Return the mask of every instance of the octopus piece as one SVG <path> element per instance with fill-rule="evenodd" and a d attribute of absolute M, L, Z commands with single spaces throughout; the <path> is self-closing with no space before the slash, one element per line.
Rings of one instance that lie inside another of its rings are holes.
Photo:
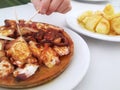
<path fill-rule="evenodd" d="M 19 67 L 23 66 L 27 61 L 27 58 L 31 57 L 31 53 L 29 48 L 27 44 L 22 37 L 19 37 L 15 40 L 14 40 L 7 45 L 6 47 L 7 51 L 7 55 L 12 59 L 10 60 L 14 63 L 13 64 L 18 66 Z"/>
<path fill-rule="evenodd" d="M 44 24 L 39 22 L 37 24 L 36 22 L 36 27 L 39 29 L 47 29 L 47 25 Z"/>
<path fill-rule="evenodd" d="M 7 57 L 1 57 L 0 60 L 0 78 L 3 78 L 7 76 L 13 72 L 14 71 L 14 67 L 13 66 L 9 61 Z"/>
<path fill-rule="evenodd" d="M 27 22 L 27 23 L 23 20 L 19 20 L 19 24 L 18 24 L 21 31 L 22 35 L 29 34 L 31 34 L 33 32 L 37 32 L 39 31 L 35 29 L 38 28 L 36 26 L 36 22 L 35 24 L 31 22 Z M 10 36 L 12 32 L 12 36 L 13 34 L 13 33 L 17 28 L 17 24 L 15 20 L 5 20 L 5 27 L 1 27 L 2 30 L 4 29 L 4 32 L 2 31 L 1 34 L 6 36 Z M 19 35 L 18 31 L 16 31 L 17 33 L 16 32 L 17 36 Z M 9 27 L 9 31 L 8 29 Z"/>
<path fill-rule="evenodd" d="M 64 30 L 62 28 L 55 26 L 49 24 L 47 27 L 51 29 L 58 30 L 59 31 L 60 30 Z"/>
<path fill-rule="evenodd" d="M 19 27 L 22 35 L 24 35 L 22 36 L 26 35 L 33 33 L 29 30 L 28 29 L 30 28 L 20 27 Z M 19 32 L 17 32 L 17 36 L 19 36 Z"/>
<path fill-rule="evenodd" d="M 33 41 L 30 41 L 29 43 L 29 47 L 32 52 L 33 55 L 37 58 L 39 59 L 37 60 L 40 60 L 41 52 L 43 51 L 44 47 L 42 46 L 37 47 L 37 43 Z"/>
<path fill-rule="evenodd" d="M 50 47 L 45 47 L 43 51 L 41 52 L 41 56 L 40 57 L 43 62 L 48 68 L 52 68 L 52 67 L 60 62 L 59 57 L 55 51 Z"/>
<path fill-rule="evenodd" d="M 15 30 L 10 28 L 9 28 L 4 27 L 0 28 L 0 35 L 3 36 L 12 36 L 14 34 Z"/>
<path fill-rule="evenodd" d="M 48 42 L 58 46 L 65 46 L 69 44 L 67 38 L 64 36 L 62 31 L 58 30 L 59 31 L 49 28 L 45 33 L 42 41 L 41 42 L 41 43 L 45 43 Z"/>
<path fill-rule="evenodd" d="M 16 78 L 18 81 L 23 80 L 25 80 L 31 76 L 34 75 L 37 70 L 39 66 L 40 65 L 34 64 L 26 64 L 25 67 L 21 68 L 17 68 L 13 73 L 13 76 L 16 77 Z"/>
<path fill-rule="evenodd" d="M 4 40 L 0 40 L 0 50 L 3 50 L 5 45 L 5 41 Z"/>
<path fill-rule="evenodd" d="M 11 64 L 9 60 L 5 55 L 4 47 L 5 45 L 5 41 L 1 40 L 0 41 L 0 78 L 6 77 L 7 76 L 13 72 L 14 68 L 12 64 Z"/>
<path fill-rule="evenodd" d="M 0 58 L 4 56 L 5 56 L 5 52 L 4 49 L 5 45 L 5 41 L 4 40 L 0 40 Z"/>
<path fill-rule="evenodd" d="M 10 20 L 6 19 L 5 22 L 5 27 L 13 28 L 16 29 L 17 27 L 16 21 L 14 20 Z"/>
<path fill-rule="evenodd" d="M 4 50 L 0 50 L 0 58 L 5 56 L 5 54 Z"/>
<path fill-rule="evenodd" d="M 5 26 L 1 26 L 0 29 L 0 35 L 5 36 L 13 36 L 15 32 L 16 28 L 16 22 L 13 20 L 5 20 Z"/>
<path fill-rule="evenodd" d="M 56 46 L 55 45 L 53 49 L 60 55 L 58 56 L 62 56 L 67 55 L 70 53 L 69 47 L 65 46 L 60 47 Z"/>
<path fill-rule="evenodd" d="M 37 28 L 36 23 L 30 22 L 32 21 L 27 22 L 23 20 L 19 20 L 19 25 L 22 35 L 29 34 L 33 32 L 38 32 Z"/>

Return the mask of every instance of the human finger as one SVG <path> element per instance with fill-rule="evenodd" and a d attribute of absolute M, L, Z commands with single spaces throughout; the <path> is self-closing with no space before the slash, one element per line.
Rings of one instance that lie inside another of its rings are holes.
<path fill-rule="evenodd" d="M 64 13 L 62 12 L 66 10 L 65 9 L 71 10 L 69 9 L 71 9 L 71 5 L 70 0 L 64 0 L 57 10 L 55 11 L 62 13 Z"/>
<path fill-rule="evenodd" d="M 41 4 L 41 0 L 31 0 L 31 1 L 33 4 L 36 10 L 38 10 L 41 5 L 39 4 Z"/>
<path fill-rule="evenodd" d="M 52 0 L 50 4 L 49 8 L 47 12 L 48 15 L 52 13 L 53 12 L 55 12 L 60 5 L 61 5 L 64 0 Z"/>
<path fill-rule="evenodd" d="M 61 13 L 65 14 L 66 13 L 72 9 L 72 7 L 70 6 L 68 7 L 63 11 Z"/>
<path fill-rule="evenodd" d="M 41 14 L 46 14 L 49 8 L 50 4 L 52 0 L 41 0 L 39 8 Z"/>

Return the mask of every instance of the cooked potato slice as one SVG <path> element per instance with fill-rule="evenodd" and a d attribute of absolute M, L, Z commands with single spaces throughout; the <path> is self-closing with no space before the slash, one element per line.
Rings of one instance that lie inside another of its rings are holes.
<path fill-rule="evenodd" d="M 115 12 L 113 6 L 111 4 L 107 4 L 103 11 L 103 15 L 106 19 L 111 20 L 114 16 Z"/>
<path fill-rule="evenodd" d="M 116 13 L 112 16 L 112 20 L 113 19 L 117 17 L 120 17 L 120 12 Z"/>
<path fill-rule="evenodd" d="M 114 15 L 114 9 L 112 5 L 111 4 L 107 4 L 103 11 L 105 14 L 109 16 Z"/>
<path fill-rule="evenodd" d="M 89 10 L 89 11 L 84 12 L 82 15 L 78 16 L 78 22 L 81 22 L 86 16 L 90 16 L 94 13 L 93 12 Z"/>
<path fill-rule="evenodd" d="M 84 24 L 86 24 L 89 20 L 89 19 L 92 17 L 88 16 L 84 18 L 81 22 Z"/>
<path fill-rule="evenodd" d="M 104 18 L 102 18 L 99 22 L 97 26 L 96 27 L 95 31 L 98 33 L 103 34 L 108 34 L 110 30 L 110 24 L 108 20 Z"/>
<path fill-rule="evenodd" d="M 86 20 L 85 26 L 86 28 L 87 29 L 91 31 L 94 32 L 96 30 L 94 30 L 97 24 L 100 20 L 102 17 L 101 15 L 94 15 L 90 17 Z M 86 19 L 86 18 L 85 17 L 85 19 Z"/>
<path fill-rule="evenodd" d="M 112 18 L 111 25 L 112 30 L 113 30 L 118 34 L 120 34 L 120 17 L 117 17 L 113 19 Z"/>

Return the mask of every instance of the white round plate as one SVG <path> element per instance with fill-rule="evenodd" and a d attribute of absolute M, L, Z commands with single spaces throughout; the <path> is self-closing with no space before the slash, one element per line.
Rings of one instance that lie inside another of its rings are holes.
<path fill-rule="evenodd" d="M 80 26 L 77 21 L 78 16 L 80 15 L 85 11 L 80 10 L 82 11 L 78 10 L 80 11 L 75 11 L 74 13 L 74 11 L 67 14 L 66 17 L 66 21 L 70 28 L 72 28 L 72 30 L 76 31 L 76 32 L 90 37 L 98 39 L 103 40 L 109 41 L 120 42 L 120 36 L 112 36 L 100 34 L 89 31 Z"/>
<path fill-rule="evenodd" d="M 70 30 L 66 28 L 65 29 L 65 30 L 71 37 L 74 43 L 74 54 L 71 62 L 67 69 L 59 76 L 53 80 L 48 83 L 45 84 L 37 87 L 31 88 L 29 89 L 32 90 L 71 90 L 82 80 L 86 73 L 88 69 L 90 61 L 90 55 L 88 47 L 85 41 L 77 34 L 71 30 Z M 5 90 L 2 88 L 0 88 L 0 90 Z"/>

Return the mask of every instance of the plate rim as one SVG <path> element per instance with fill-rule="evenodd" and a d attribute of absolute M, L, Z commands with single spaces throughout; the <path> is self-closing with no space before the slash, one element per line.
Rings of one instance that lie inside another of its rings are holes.
<path fill-rule="evenodd" d="M 80 78 L 79 82 L 74 85 L 72 89 L 71 87 L 71 90 L 75 88 L 83 79 L 87 73 L 88 69 L 89 69 L 91 56 L 89 48 L 86 41 L 79 35 L 75 32 L 73 31 L 70 32 L 73 33 L 80 37 L 82 42 L 84 43 L 85 46 L 86 44 L 86 48 L 88 51 L 87 50 L 88 56 L 88 65 L 86 66 L 86 70 L 85 70 L 83 75 L 81 79 Z M 71 29 L 63 27 L 64 29 L 68 29 L 71 30 Z M 67 33 L 69 34 L 68 31 Z M 71 38 L 72 38 L 72 37 L 71 36 Z"/>

